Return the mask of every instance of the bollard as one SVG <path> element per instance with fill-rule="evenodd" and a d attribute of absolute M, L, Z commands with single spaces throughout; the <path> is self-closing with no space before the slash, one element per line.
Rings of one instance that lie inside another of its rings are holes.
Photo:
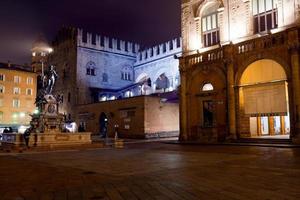
<path fill-rule="evenodd" d="M 115 141 L 114 145 L 115 147 L 116 148 L 124 148 L 124 140 L 118 139 L 116 140 Z"/>

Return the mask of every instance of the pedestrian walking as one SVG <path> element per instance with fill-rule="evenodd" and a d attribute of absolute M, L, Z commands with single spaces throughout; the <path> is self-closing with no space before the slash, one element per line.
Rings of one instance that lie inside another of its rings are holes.
<path fill-rule="evenodd" d="M 29 142 L 31 131 L 31 127 L 27 129 L 26 129 L 23 135 L 25 142 L 26 147 L 29 148 Z"/>

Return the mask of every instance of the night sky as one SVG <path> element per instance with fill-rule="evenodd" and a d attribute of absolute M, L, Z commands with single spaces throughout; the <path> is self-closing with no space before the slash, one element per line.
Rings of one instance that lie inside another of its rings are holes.
<path fill-rule="evenodd" d="M 137 42 L 145 46 L 151 46 L 180 36 L 180 4 L 181 0 L 0 0 L 0 62 L 5 62 L 10 61 L 17 64 L 30 63 L 30 51 L 32 44 L 40 34 L 43 34 L 49 42 L 53 40 L 58 30 L 63 26 L 69 26 L 81 28 L 88 31 L 125 40 Z"/>

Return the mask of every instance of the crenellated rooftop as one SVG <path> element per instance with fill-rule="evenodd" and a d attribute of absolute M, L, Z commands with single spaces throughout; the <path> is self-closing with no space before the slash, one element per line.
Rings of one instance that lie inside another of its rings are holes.
<path fill-rule="evenodd" d="M 115 53 L 131 56 L 135 57 L 140 48 L 140 45 L 135 43 L 125 41 L 113 38 L 111 38 L 95 34 L 89 33 L 84 33 L 83 29 L 78 29 L 77 41 L 78 41 L 77 45 L 81 47 L 90 48 L 92 49 L 105 51 Z"/>
<path fill-rule="evenodd" d="M 138 65 L 153 61 L 157 59 L 161 59 L 161 58 L 174 55 L 182 52 L 182 40 L 181 38 L 178 38 L 174 39 L 165 43 L 157 45 L 151 48 L 146 49 L 137 53 L 137 60 L 136 65 Z"/>

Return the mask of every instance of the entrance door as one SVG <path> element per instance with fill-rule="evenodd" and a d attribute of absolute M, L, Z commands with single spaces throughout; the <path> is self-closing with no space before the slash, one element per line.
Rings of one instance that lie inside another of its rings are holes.
<path fill-rule="evenodd" d="M 100 124 L 99 130 L 99 134 L 100 132 L 101 137 L 107 137 L 108 135 L 107 136 L 108 130 L 108 119 L 105 113 L 101 113 L 100 117 L 99 118 L 99 126 Z"/>

